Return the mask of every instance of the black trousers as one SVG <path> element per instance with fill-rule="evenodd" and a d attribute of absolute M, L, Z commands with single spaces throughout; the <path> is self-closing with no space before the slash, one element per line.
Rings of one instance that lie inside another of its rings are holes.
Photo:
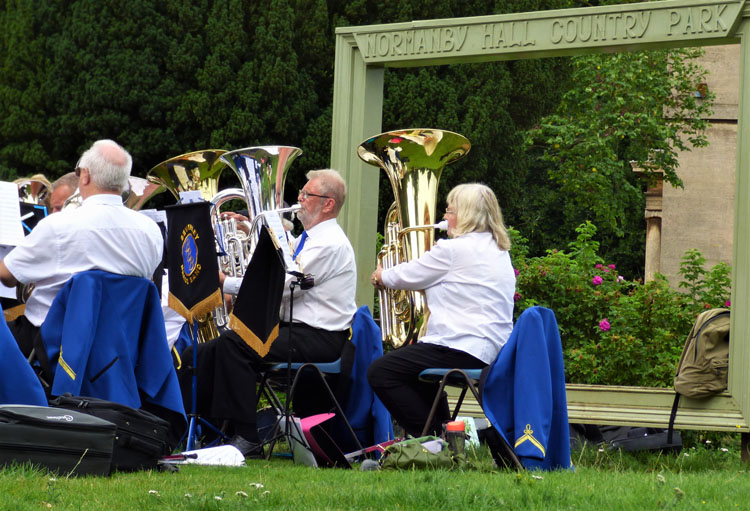
<path fill-rule="evenodd" d="M 370 385 L 397 422 L 402 425 L 408 434 L 416 437 L 421 434 L 433 403 L 439 384 L 420 382 L 417 376 L 426 368 L 460 368 L 473 369 L 484 368 L 487 364 L 465 352 L 429 343 L 417 343 L 393 350 L 371 363 L 367 374 Z M 441 433 L 443 422 L 450 419 L 450 412 L 447 400 L 447 394 L 444 393 L 433 423 L 430 427 L 430 432 L 437 435 Z"/>
<path fill-rule="evenodd" d="M 15 339 L 21 351 L 27 359 L 30 355 L 32 350 L 37 336 L 40 336 L 40 327 L 34 326 L 23 314 L 13 321 L 8 323 L 8 327 Z"/>
<path fill-rule="evenodd" d="M 231 431 L 257 443 L 256 385 L 262 369 L 270 363 L 284 362 L 288 360 L 291 346 L 291 361 L 296 362 L 330 362 L 338 359 L 349 336 L 349 330 L 333 332 L 314 328 L 302 323 L 293 323 L 291 330 L 291 340 L 289 324 L 281 324 L 278 337 L 271 346 L 266 356 L 262 358 L 253 350 L 234 332 L 226 331 L 214 340 L 197 345 L 197 413 L 213 421 L 228 421 Z M 189 347 L 181 354 L 182 368 L 178 373 L 185 409 L 191 412 L 193 349 Z"/>

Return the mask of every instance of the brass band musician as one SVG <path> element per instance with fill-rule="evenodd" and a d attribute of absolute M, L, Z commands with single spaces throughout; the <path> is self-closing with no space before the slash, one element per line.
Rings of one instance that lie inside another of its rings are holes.
<path fill-rule="evenodd" d="M 78 177 L 74 172 L 70 172 L 55 180 L 52 184 L 52 188 L 50 196 L 50 214 L 60 212 L 65 204 L 66 200 L 74 194 L 78 187 Z"/>
<path fill-rule="evenodd" d="M 327 362 L 337 360 L 349 336 L 349 331 L 355 311 L 356 269 L 354 251 L 348 239 L 336 220 L 346 197 L 346 184 L 336 170 L 326 169 L 311 171 L 307 174 L 308 181 L 297 197 L 301 208 L 297 215 L 306 231 L 296 241 L 296 254 L 305 272 L 314 274 L 315 284 L 310 290 L 295 289 L 291 333 L 291 347 L 289 343 L 289 320 L 290 276 L 284 286 L 279 334 L 263 359 L 232 331 L 227 331 L 212 341 L 198 345 L 197 383 L 198 393 L 197 400 L 198 412 L 204 416 L 229 422 L 233 437 L 228 441 L 248 457 L 262 456 L 262 446 L 257 432 L 255 391 L 257 375 L 263 363 L 288 361 L 291 348 L 291 360 L 297 362 Z M 180 375 L 186 409 L 190 403 L 192 347 L 182 353 L 183 364 Z M 237 292 L 228 289 L 229 278 L 226 278 L 224 292 Z"/>
<path fill-rule="evenodd" d="M 79 208 L 49 216 L 40 221 L 29 235 L 0 262 L 0 279 L 5 286 L 34 283 L 35 287 L 27 301 L 24 315 L 11 322 L 9 326 L 25 356 L 29 356 L 36 336 L 57 293 L 73 274 L 87 270 L 98 269 L 118 274 L 151 278 L 162 257 L 163 243 L 161 233 L 156 223 L 148 217 L 124 207 L 120 193 L 126 185 L 132 166 L 132 158 L 126 150 L 112 140 L 99 140 L 83 153 L 74 172 L 83 202 Z"/>
<path fill-rule="evenodd" d="M 368 371 L 368 379 L 374 391 L 407 433 L 416 437 L 421 434 L 437 391 L 437 386 L 417 381 L 419 373 L 426 368 L 482 368 L 493 362 L 512 331 L 515 284 L 515 276 L 509 254 L 510 242 L 495 195 L 489 187 L 479 184 L 464 184 L 456 187 L 448 194 L 445 214 L 449 239 L 440 241 L 420 258 L 386 269 L 378 266 L 371 276 L 372 284 L 377 287 L 425 291 L 430 313 L 426 333 L 418 342 L 389 352 L 372 363 Z M 443 402 L 431 427 L 432 434 L 440 434 L 442 422 L 450 418 L 447 400 L 443 395 Z"/>

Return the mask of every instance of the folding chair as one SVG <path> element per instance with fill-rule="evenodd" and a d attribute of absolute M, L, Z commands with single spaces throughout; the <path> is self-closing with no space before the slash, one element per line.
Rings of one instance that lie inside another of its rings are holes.
<path fill-rule="evenodd" d="M 460 395 L 452 413 L 451 420 L 456 420 L 467 391 L 471 391 L 478 404 L 483 407 L 480 395 L 480 383 L 483 369 L 437 368 L 430 368 L 422 371 L 418 377 L 420 381 L 431 383 L 439 382 L 439 386 L 421 436 L 427 435 L 441 401 L 445 387 L 449 386 L 461 388 Z M 498 435 L 497 448 L 502 459 L 507 460 L 517 469 L 523 469 L 523 466 L 508 443 L 503 437 Z"/>
<path fill-rule="evenodd" d="M 327 395 L 331 400 L 334 410 L 345 425 L 359 451 L 363 450 L 363 448 L 346 415 L 329 384 L 326 376 L 341 375 L 341 358 L 335 361 L 323 363 L 311 362 L 297 363 L 279 363 L 275 364 L 263 372 L 258 391 L 260 395 L 265 395 L 280 417 L 290 414 L 291 406 L 300 377 L 306 372 L 315 375 L 322 383 Z M 270 457 L 276 441 L 281 437 L 287 436 L 287 432 L 280 432 L 271 439 L 267 456 Z M 273 386 L 287 391 L 287 405 L 282 404 Z M 287 389 L 280 382 L 282 378 L 288 377 L 287 371 L 294 372 L 294 377 Z M 287 420 L 288 425 L 293 421 Z"/>

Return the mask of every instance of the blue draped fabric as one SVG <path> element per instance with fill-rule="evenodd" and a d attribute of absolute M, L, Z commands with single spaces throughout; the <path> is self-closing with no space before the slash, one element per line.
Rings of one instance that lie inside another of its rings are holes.
<path fill-rule="evenodd" d="M 374 445 L 392 439 L 394 435 L 390 414 L 371 388 L 367 379 L 367 369 L 372 362 L 383 355 L 383 349 L 380 329 L 374 321 L 367 306 L 361 306 L 355 314 L 352 326 L 352 342 L 355 346 L 354 360 L 349 380 L 350 387 L 347 402 L 343 406 L 348 420 L 364 446 Z"/>
<path fill-rule="evenodd" d="M 0 309 L 0 404 L 15 404 L 47 406 L 47 399 L 41 384 L 29 363 L 23 355 L 7 325 L 4 316 Z"/>
<path fill-rule="evenodd" d="M 98 270 L 93 270 L 74 275 L 57 295 L 41 328 L 41 332 L 54 375 L 52 394 L 59 395 L 68 392 L 75 396 L 90 396 L 120 403 L 135 408 L 141 408 L 140 391 L 147 401 L 185 416 L 179 384 L 168 346 L 159 296 L 154 284 L 146 278 L 118 275 Z"/>
<path fill-rule="evenodd" d="M 482 391 L 483 406 L 485 413 L 492 424 L 514 450 L 523 465 L 528 469 L 572 469 L 563 359 L 561 344 L 557 323 L 553 311 L 542 307 L 532 307 L 521 314 L 508 341 L 490 370 Z"/>

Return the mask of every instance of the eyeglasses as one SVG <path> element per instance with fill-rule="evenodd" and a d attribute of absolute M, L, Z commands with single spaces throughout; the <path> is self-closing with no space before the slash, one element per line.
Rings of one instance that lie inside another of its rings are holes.
<path fill-rule="evenodd" d="M 74 171 L 76 177 L 80 177 L 80 175 L 84 167 L 76 167 Z"/>
<path fill-rule="evenodd" d="M 305 200 L 307 200 L 310 196 L 315 197 L 331 199 L 332 197 L 324 195 L 317 194 L 309 192 L 303 189 L 300 189 L 298 193 L 298 197 L 300 197 Z"/>
<path fill-rule="evenodd" d="M 456 215 L 456 211 L 454 209 L 450 208 L 446 208 L 445 213 L 446 214 Z"/>

